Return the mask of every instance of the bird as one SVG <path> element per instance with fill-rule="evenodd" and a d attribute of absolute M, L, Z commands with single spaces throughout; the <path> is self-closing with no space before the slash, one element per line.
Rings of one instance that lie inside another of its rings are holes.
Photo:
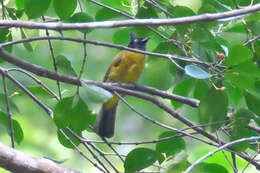
<path fill-rule="evenodd" d="M 108 69 L 105 75 L 103 82 L 113 82 L 132 83 L 136 83 L 139 78 L 143 72 L 145 65 L 145 55 L 143 54 L 126 50 L 121 50 L 115 57 L 112 63 Z M 96 119 L 94 127 L 94 131 L 101 137 L 110 138 L 114 136 L 115 123 L 116 117 L 116 110 L 119 100 L 118 96 L 114 94 L 112 98 L 105 102 L 102 106 Z M 130 32 L 130 42 L 128 46 L 129 48 L 133 48 L 145 51 L 146 49 L 146 45 L 148 41 L 151 37 L 141 38 L 136 36 L 134 33 Z"/>

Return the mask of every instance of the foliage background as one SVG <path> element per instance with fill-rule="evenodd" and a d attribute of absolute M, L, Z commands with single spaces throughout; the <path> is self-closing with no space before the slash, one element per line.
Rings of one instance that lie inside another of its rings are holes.
<path fill-rule="evenodd" d="M 56 135 L 57 128 L 55 124 L 40 107 L 24 94 L 15 94 L 10 98 L 20 110 L 18 114 L 13 116 L 19 123 L 22 127 L 24 134 L 24 139 L 16 148 L 22 151 L 38 157 L 45 157 L 60 161 L 68 158 L 63 164 L 69 167 L 81 170 L 96 171 L 96 168 L 81 158 L 78 153 L 70 149 L 63 147 L 59 142 Z M 210 34 L 209 30 L 217 34 L 216 29 L 212 29 L 215 23 L 208 23 L 206 27 L 201 24 L 195 25 L 166 26 L 156 28 L 161 31 L 167 30 L 163 33 L 187 45 L 187 52 L 189 55 L 191 50 L 194 54 L 199 54 L 203 60 L 211 62 L 217 62 L 216 54 L 221 53 L 225 54 L 225 50 L 220 48 L 219 45 L 215 45 L 215 37 L 211 41 L 211 36 L 207 37 L 205 33 Z M 116 131 L 113 141 L 139 141 L 157 139 L 160 134 L 165 130 L 141 118 L 131 111 L 125 104 L 121 103 L 118 108 L 117 114 Z M 170 44 L 165 42 L 157 35 L 142 28 L 131 27 L 132 28 L 96 29 L 90 31 L 87 35 L 87 40 L 96 40 L 104 42 L 127 45 L 129 40 L 128 35 L 129 31 L 133 31 L 143 37 L 151 35 L 152 39 L 148 43 L 146 50 L 164 53 L 170 53 L 178 55 L 183 55 L 180 49 L 172 48 L 174 50 L 169 49 Z M 145 71 L 138 83 L 155 87 L 172 92 L 178 83 L 188 78 L 182 71 L 178 69 L 169 62 L 155 57 L 148 57 Z M 87 44 L 87 61 L 85 71 L 81 77 L 97 81 L 102 81 L 104 75 L 113 58 L 120 50 Z M 177 17 L 207 12 L 220 12 L 228 9 L 235 8 L 234 1 L 222 0 L 217 2 L 231 5 L 226 8 L 215 7 L 211 0 L 165 0 L 160 3 L 170 4 L 168 11 L 174 10 L 174 6 L 178 5 L 182 7 L 182 12 L 174 11 L 173 14 Z M 20 44 L 12 47 L 12 54 L 23 58 L 27 61 L 44 67 L 48 69 L 53 69 L 49 46 L 46 41 L 37 41 L 30 44 L 32 51 L 26 45 Z M 225 23 L 217 24 L 221 30 L 220 37 L 229 41 L 228 45 L 233 45 L 242 44 L 248 40 L 250 36 L 258 35 L 260 30 L 259 26 L 259 22 L 252 23 L 248 22 L 248 26 L 254 32 L 249 34 L 242 20 Z M 55 55 L 65 55 L 78 75 L 81 67 L 83 54 L 83 44 L 63 41 L 52 41 L 54 49 Z M 137 98 L 127 97 L 127 101 L 138 110 L 161 122 L 180 128 L 184 127 L 183 125 L 171 118 L 167 114 L 157 107 L 149 102 Z M 109 2 L 102 0 L 102 2 L 114 8 L 122 9 L 141 18 L 157 17 L 163 15 L 157 10 L 142 14 L 141 12 L 136 14 L 137 10 L 136 5 L 137 1 L 130 1 L 126 0 Z M 109 12 L 98 6 L 84 0 L 81 1 L 84 11 L 92 18 L 98 20 L 111 20 L 125 19 L 124 17 L 116 16 L 111 17 Z M 184 138 L 186 142 L 186 150 L 189 155 L 188 159 L 191 163 L 213 149 L 213 148 L 187 138 Z M 247 86 L 248 80 L 238 81 L 238 85 L 246 86 L 241 88 L 236 87 L 234 92 L 228 91 L 229 100 L 234 100 L 229 102 L 231 107 L 237 110 L 242 107 L 247 107 L 242 91 L 246 89 L 251 90 Z M 198 116 L 198 109 L 183 105 L 178 110 L 182 115 L 196 123 L 199 123 Z M 223 166 L 231 172 L 232 169 L 227 162 L 223 154 L 219 152 L 204 162 L 217 163 Z M 65 84 L 62 84 L 63 97 L 72 96 L 76 93 L 76 87 Z M 28 37 L 37 37 L 46 35 L 44 30 L 35 30 L 23 29 Z M 15 77 L 26 86 L 36 85 L 30 79 L 23 75 L 15 73 Z M 63 31 L 63 36 L 78 38 L 83 38 L 83 34 L 78 31 Z M 120 153 L 125 155 L 136 146 L 122 145 L 124 146 L 116 146 Z M 20 29 L 15 28 L 11 28 L 13 40 L 21 39 L 22 35 Z M 0 125 L 0 139 L 5 143 L 9 143 L 9 136 Z M 53 90 L 57 90 L 56 82 L 45 78 L 39 78 Z M 52 2 L 44 15 L 52 17 L 57 17 Z M 184 85 L 185 91 L 180 91 L 180 95 L 193 96 L 193 88 L 186 88 L 191 85 Z M 101 105 L 88 100 L 89 109 L 97 113 Z M 8 90 L 10 95 L 19 90 L 14 84 L 8 81 Z M 23 2 L 18 0 L 10 0 L 5 7 L 17 9 L 17 2 Z M 43 97 L 44 103 L 54 109 L 56 102 L 54 99 L 47 99 Z M 248 163 L 238 158 L 238 166 L 240 170 Z M 87 133 L 86 136 L 92 139 L 98 139 L 94 133 Z M 142 145 L 142 147 L 155 148 L 155 144 Z M 260 42 L 256 41 L 256 51 L 259 53 Z M 28 16 L 24 13 L 20 20 L 28 20 Z M 123 170 L 123 163 L 116 161 L 119 168 Z M 243 6 L 251 5 L 243 1 L 237 1 Z M 55 35 L 60 36 L 58 32 L 50 31 L 50 35 Z M 10 65 L 2 61 L 1 66 L 10 67 Z M 109 149 L 100 144 L 99 146 L 108 152 Z M 171 107 L 170 101 L 161 100 Z M 254 168 L 251 167 L 247 172 L 255 172 Z M 78 3 L 75 12 L 79 12 L 80 8 Z M 191 28 L 196 32 L 190 33 L 187 28 Z M 196 83 L 194 79 L 190 79 L 192 84 Z M 3 89 L 1 84 L 0 88 L 1 94 Z M 256 59 L 259 63 L 259 54 Z M 193 45 L 188 42 L 193 40 Z M 255 5 L 259 1 L 253 1 Z M 40 21 L 39 18 L 32 21 Z M 178 62 L 184 66 L 184 62 Z M 250 88 L 255 91 L 254 87 Z M 255 84 L 259 84 L 258 80 Z M 237 99 L 237 103 L 233 102 Z M 109 157 L 113 160 L 113 156 Z"/>

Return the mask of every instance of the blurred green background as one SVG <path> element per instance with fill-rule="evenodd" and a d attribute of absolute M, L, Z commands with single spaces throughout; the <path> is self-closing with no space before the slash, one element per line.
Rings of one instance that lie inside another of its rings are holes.
<path fill-rule="evenodd" d="M 77 153 L 77 152 L 62 146 L 57 139 L 57 128 L 52 120 L 38 105 L 25 95 L 14 95 L 11 99 L 18 107 L 21 112 L 13 117 L 21 124 L 24 134 L 24 139 L 20 145 L 16 144 L 17 149 L 36 157 L 45 157 L 59 161 L 66 160 L 63 164 L 71 168 L 75 168 L 84 172 L 97 172 L 99 171 Z M 118 114 L 116 123 L 115 136 L 111 141 L 134 141 L 141 141 L 157 139 L 160 134 L 165 130 L 143 119 L 132 111 L 124 104 L 121 102 L 116 113 Z M 114 57 L 120 50 L 87 44 L 87 64 L 82 78 L 98 81 L 102 81 L 105 73 L 112 61 Z M 31 43 L 33 51 L 28 51 L 23 44 L 14 45 L 12 52 L 15 56 L 48 69 L 53 70 L 52 60 L 48 43 L 47 41 L 38 41 Z M 66 41 L 53 40 L 52 42 L 55 56 L 64 55 L 71 61 L 73 67 L 78 75 L 80 70 L 84 53 L 83 48 L 83 44 Z M 96 29 L 87 34 L 87 39 L 91 40 L 127 45 L 129 40 L 128 31 L 136 31 L 136 28 L 116 28 L 114 29 Z M 153 119 L 160 121 L 176 128 L 182 128 L 182 126 L 166 113 L 151 103 L 143 100 L 131 97 L 126 97 L 127 101 L 139 111 L 146 114 Z M 175 67 L 170 67 L 169 62 L 161 62 L 162 67 L 158 66 L 147 67 L 144 73 L 138 83 L 145 85 L 152 79 L 159 79 L 163 80 L 167 79 L 170 87 L 166 88 L 170 93 L 178 79 L 174 79 Z M 193 152 L 189 156 L 189 160 L 192 162 L 213 149 L 192 139 L 185 138 L 188 152 Z M 183 115 L 193 121 L 198 122 L 196 109 L 186 106 L 182 106 L 178 111 Z M 205 161 L 207 162 L 220 164 L 230 169 L 227 162 L 222 153 L 218 153 Z M 94 18 L 96 14 L 101 8 L 86 1 L 81 1 L 86 12 Z M 200 0 L 184 1 L 175 1 L 173 2 L 192 8 L 196 13 L 202 4 Z M 12 73 L 24 86 L 31 86 L 36 85 L 31 79 L 19 73 L 14 72 Z M 162 40 L 157 36 L 149 32 L 152 37 L 147 46 L 147 51 L 153 51 L 159 44 Z M 77 87 L 62 83 L 61 86 L 64 98 L 65 97 L 74 95 Z M 45 30 L 33 30 L 23 29 L 28 37 L 46 36 Z M 135 145 L 114 146 L 121 154 L 125 155 L 135 147 Z M 0 141 L 6 144 L 10 144 L 10 139 L 4 128 L 0 127 Z M 63 35 L 67 37 L 79 38 L 83 38 L 83 34 L 78 31 L 64 31 Z M 39 78 L 53 90 L 57 92 L 57 87 L 56 82 L 45 78 Z M 90 101 L 88 103 L 89 109 L 98 114 L 101 104 L 96 104 Z M 8 81 L 8 86 L 9 96 L 20 90 L 14 84 Z M 13 40 L 19 40 L 22 36 L 19 29 L 11 28 Z M 56 101 L 52 99 L 38 98 L 51 108 L 54 108 Z M 84 133 L 87 139 L 99 140 L 95 134 L 88 132 Z M 165 73 L 172 74 L 163 78 L 154 76 L 163 69 Z M 52 5 L 47 11 L 46 15 L 56 17 Z M 123 163 L 116 159 L 117 165 L 123 172 Z M 111 151 L 103 144 L 98 144 L 104 151 L 109 152 Z M 59 32 L 50 31 L 50 36 L 60 36 Z M 238 159 L 240 169 L 247 163 Z M 10 1 L 7 6 L 10 7 L 15 7 L 15 1 Z M 7 67 L 13 66 L 5 62 L 0 65 Z M 154 149 L 155 144 L 143 145 Z M 137 32 L 139 37 L 145 37 L 142 32 Z M 170 101 L 162 100 L 166 104 L 170 105 Z M 155 85 L 161 85 L 161 83 L 155 80 Z M 3 88 L 0 84 L 0 92 L 3 93 Z M 80 147 L 86 154 L 87 152 L 81 145 Z M 27 20 L 25 14 L 22 19 Z M 147 61 L 152 61 L 150 56 Z M 1 168 L 0 172 L 5 172 Z M 113 159 L 114 156 L 108 156 Z M 78 12 L 80 7 L 77 7 Z M 128 12 L 131 9 L 127 8 Z"/>

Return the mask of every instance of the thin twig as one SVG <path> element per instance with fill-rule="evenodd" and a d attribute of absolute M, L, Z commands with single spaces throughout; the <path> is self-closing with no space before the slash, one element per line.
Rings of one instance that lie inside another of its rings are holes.
<path fill-rule="evenodd" d="M 109 144 L 116 145 L 138 145 L 147 144 L 156 143 L 172 139 L 180 137 L 184 137 L 187 135 L 181 134 L 177 134 L 173 136 L 163 137 L 165 138 L 156 139 L 148 141 L 136 142 L 109 142 Z M 106 143 L 103 141 L 89 140 L 82 138 L 82 141 L 93 143 Z M 189 133 L 192 135 L 199 134 L 196 132 L 192 132 L 194 133 Z"/>
<path fill-rule="evenodd" d="M 90 153 L 95 160 L 97 160 L 97 161 L 104 169 L 106 173 L 110 173 L 110 172 L 106 166 L 104 164 L 97 156 L 90 148 L 88 145 L 84 145 L 84 142 L 83 144 Z M 80 137 L 69 128 L 67 126 L 66 130 L 70 133 L 77 139 L 82 143 L 80 140 Z"/>
<path fill-rule="evenodd" d="M 53 111 L 45 105 L 36 97 L 25 87 L 17 80 L 9 74 L 6 74 L 6 77 L 14 83 L 20 88 L 30 97 L 46 112 L 52 119 L 53 117 Z"/>
<path fill-rule="evenodd" d="M 112 150 L 115 154 L 116 155 L 118 156 L 120 160 L 124 163 L 124 160 L 121 156 L 113 147 L 110 143 L 110 142 L 107 141 L 106 138 L 103 137 L 99 135 L 99 136 L 103 141 L 106 145 L 107 144 L 108 147 L 112 149 Z M 94 132 L 94 128 L 90 126 L 90 127 Z M 82 138 L 81 139 L 82 141 Z"/>
<path fill-rule="evenodd" d="M 231 153 L 233 163 L 233 167 L 234 173 L 237 173 L 238 171 L 236 159 L 236 155 L 233 153 Z"/>
<path fill-rule="evenodd" d="M 193 63 L 207 67 L 211 67 L 212 65 L 209 63 L 201 61 L 195 58 L 191 58 L 189 57 L 172 55 L 168 54 L 164 54 L 152 52 L 144 51 L 137 49 L 130 48 L 125 46 L 108 43 L 101 42 L 88 40 L 84 40 L 75 38 L 65 37 L 37 37 L 35 38 L 30 38 L 7 42 L 0 44 L 0 47 L 3 47 L 11 45 L 20 43 L 36 41 L 41 40 L 47 40 L 51 39 L 56 40 L 64 40 L 82 43 L 86 43 L 91 44 L 98 46 L 102 46 L 120 49 L 121 50 L 126 50 L 143 54 L 148 55 L 155 57 L 159 57 L 171 60 L 177 60 L 184 61 L 189 63 Z M 222 67 L 224 66 L 220 66 L 218 67 Z"/>
<path fill-rule="evenodd" d="M 8 116 L 9 127 L 9 131 L 11 140 L 11 144 L 12 148 L 15 148 L 14 133 L 14 129 L 13 125 L 12 116 L 10 109 L 8 94 L 6 80 L 6 76 L 7 72 L 3 70 L 1 70 L 2 77 L 3 83 L 4 92 L 5 98 L 6 108 Z"/>
<path fill-rule="evenodd" d="M 243 45 L 247 46 L 247 45 L 256 41 L 259 39 L 260 39 L 260 35 L 259 35 L 254 38 L 250 40 L 249 40 L 245 43 Z"/>
<path fill-rule="evenodd" d="M 80 11 L 83 12 L 83 9 L 82 4 L 80 0 L 78 0 L 79 8 L 80 6 Z"/>
<path fill-rule="evenodd" d="M 87 53 L 86 42 L 83 42 L 83 48 L 84 46 L 83 50 L 84 49 L 83 61 L 81 65 L 80 74 L 79 72 L 78 80 L 80 80 L 80 78 L 81 78 L 84 71 L 84 68 L 86 64 L 87 57 Z M 86 33 L 84 33 L 84 40 L 86 40 Z M 79 93 L 79 85 L 77 88 L 77 93 Z"/>
<path fill-rule="evenodd" d="M 165 9 L 159 5 L 156 1 L 144 0 L 144 1 L 148 3 L 154 7 L 160 10 L 167 16 L 175 17 L 174 16 L 174 15 L 170 13 Z"/>
<path fill-rule="evenodd" d="M 244 142 L 253 140 L 257 140 L 260 139 L 260 136 L 254 136 L 252 137 L 239 139 L 225 144 L 221 146 L 215 150 L 210 152 L 199 159 L 190 166 L 184 171 L 184 173 L 188 173 L 189 172 L 200 163 L 204 160 L 213 155 L 219 151 L 229 147 L 230 146 L 234 145 L 235 144 Z"/>
<path fill-rule="evenodd" d="M 56 73 L 58 72 L 57 65 L 55 57 L 52 43 L 50 39 L 48 39 L 48 42 L 51 55 L 54 69 Z M 61 92 L 61 88 L 60 83 L 57 79 L 56 83 L 57 82 L 58 91 L 59 95 L 59 99 L 63 98 L 62 97 Z M 46 29 L 46 33 L 47 37 L 51 37 L 50 36 L 48 29 Z M 45 20 L 44 16 L 42 16 L 42 19 L 45 23 Z"/>
<path fill-rule="evenodd" d="M 224 150 L 221 150 L 224 156 L 234 171 L 234 173 L 237 173 L 237 169 L 232 163 L 226 154 Z M 218 131 L 217 129 L 216 134 L 216 136 L 219 141 Z M 235 156 L 234 152 L 233 154 L 232 152 L 231 154 Z M 221 145 L 220 141 L 219 144 L 220 145 Z M 234 163 L 234 160 L 233 161 Z"/>
<path fill-rule="evenodd" d="M 184 137 L 187 135 L 182 134 L 178 134 L 176 135 L 170 136 L 158 139 L 150 140 L 151 141 L 134 142 L 109 142 L 109 144 L 116 145 L 140 145 L 145 144 L 156 143 L 172 139 L 180 137 Z M 183 131 L 187 130 L 192 129 L 195 127 L 201 127 L 212 126 L 225 123 L 225 122 L 229 122 L 227 121 L 219 121 L 221 122 L 216 122 L 204 124 L 190 127 L 181 129 L 179 130 Z M 88 140 L 87 140 L 83 138 L 81 139 L 87 142 L 96 143 L 105 143 L 104 141 Z M 189 133 L 192 135 L 199 134 L 196 132 L 191 132 L 193 133 Z"/>
<path fill-rule="evenodd" d="M 26 75 L 32 79 L 38 84 L 40 85 L 47 91 L 58 101 L 59 99 L 59 97 L 46 85 L 40 80 L 39 79 L 35 77 L 31 74 L 24 70 L 17 68 L 10 68 L 6 69 L 8 73 L 9 72 L 15 71 L 24 73 Z"/>
<path fill-rule="evenodd" d="M 4 0 L 1 0 L 2 10 L 2 18 L 5 19 L 6 18 L 5 9 Z"/>
<path fill-rule="evenodd" d="M 79 147 L 76 147 L 78 146 L 74 144 L 74 143 L 66 134 L 62 129 L 59 129 L 59 130 L 61 133 L 66 139 L 76 150 L 81 156 L 91 163 L 94 167 L 98 168 L 101 172 L 105 173 L 107 172 L 100 167 L 94 162 L 89 158 L 81 151 Z"/>
<path fill-rule="evenodd" d="M 113 93 L 118 96 L 120 100 L 124 102 L 130 109 L 145 119 L 150 121 L 155 124 L 159 126 L 167 129 L 172 131 L 180 133 L 184 135 L 192 138 L 207 144 L 209 145 L 216 146 L 215 144 L 209 142 L 195 136 L 180 130 L 169 126 L 165 124 L 163 124 L 155 120 L 153 120 L 146 115 L 138 111 L 131 105 L 121 96 L 116 92 Z"/>
<path fill-rule="evenodd" d="M 234 3 L 236 7 L 236 9 L 239 9 L 240 7 L 237 0 L 234 0 Z"/>
<path fill-rule="evenodd" d="M 74 131 L 67 127 L 66 130 L 69 132 L 76 138 L 90 151 L 94 158 L 99 160 L 98 158 L 89 147 L 88 145 L 89 145 L 102 156 L 113 169 L 113 170 L 118 173 L 121 172 L 117 170 L 117 169 L 109 159 L 107 159 L 106 155 L 101 150 L 91 143 L 85 142 L 80 139 L 83 139 L 74 132 Z M 103 164 L 101 160 L 100 162 Z"/>
<path fill-rule="evenodd" d="M 248 162 L 246 166 L 244 168 L 241 173 L 244 173 L 249 166 L 250 164 L 250 162 Z M 257 151 L 252 158 L 253 159 L 254 159 L 258 156 L 259 152 Z"/>

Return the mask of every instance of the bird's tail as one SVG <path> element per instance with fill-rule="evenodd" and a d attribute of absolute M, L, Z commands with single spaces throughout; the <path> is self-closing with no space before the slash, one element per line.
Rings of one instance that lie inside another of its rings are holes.
<path fill-rule="evenodd" d="M 113 137 L 114 133 L 115 123 L 116 114 L 116 110 L 118 103 L 119 102 L 114 103 L 113 105 L 108 108 L 107 107 L 109 101 L 103 104 L 95 123 L 94 130 L 97 133 L 101 136 L 104 137 L 109 138 Z"/>

